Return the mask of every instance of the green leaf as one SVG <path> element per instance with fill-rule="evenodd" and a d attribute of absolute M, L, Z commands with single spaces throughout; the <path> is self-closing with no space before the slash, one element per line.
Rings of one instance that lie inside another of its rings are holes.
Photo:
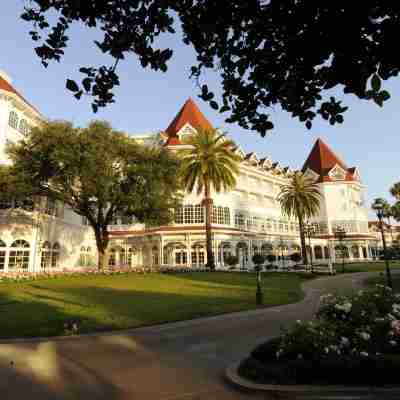
<path fill-rule="evenodd" d="M 380 92 L 379 91 L 381 87 L 381 81 L 378 75 L 376 74 L 375 73 L 372 77 L 371 81 L 371 85 L 372 89 L 376 92 Z"/>
<path fill-rule="evenodd" d="M 374 102 L 381 107 L 383 106 L 383 101 L 382 97 L 378 94 L 377 95 L 373 97 Z"/>
<path fill-rule="evenodd" d="M 70 91 L 74 92 L 78 92 L 79 90 L 79 88 L 75 81 L 68 79 L 67 78 L 66 84 L 66 88 Z"/>
<path fill-rule="evenodd" d="M 85 92 L 89 92 L 91 87 L 91 79 L 89 78 L 85 78 L 82 82 L 83 85 L 85 90 L 87 91 Z"/>
<path fill-rule="evenodd" d="M 344 119 L 342 115 L 337 115 L 336 117 L 336 121 L 341 124 L 342 122 L 343 124 Z"/>
<path fill-rule="evenodd" d="M 391 96 L 389 92 L 385 90 L 383 90 L 380 92 L 380 96 L 381 96 L 383 101 L 388 101 L 386 100 L 390 99 Z"/>
<path fill-rule="evenodd" d="M 210 104 L 210 105 L 213 109 L 218 110 L 219 106 L 218 105 L 215 101 L 211 101 Z"/>

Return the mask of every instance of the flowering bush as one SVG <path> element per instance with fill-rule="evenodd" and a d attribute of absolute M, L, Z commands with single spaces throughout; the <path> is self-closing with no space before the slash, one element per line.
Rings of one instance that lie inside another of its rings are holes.
<path fill-rule="evenodd" d="M 371 289 L 358 292 L 350 296 L 327 295 L 322 297 L 320 306 L 314 321 L 308 322 L 299 321 L 281 336 L 260 345 L 239 366 L 239 374 L 249 379 L 262 383 L 295 384 L 314 384 L 371 385 L 398 384 L 398 371 L 400 367 L 400 296 L 387 287 L 378 285 Z"/>
<path fill-rule="evenodd" d="M 43 270 L 36 272 L 32 272 L 25 270 L 13 270 L 5 272 L 0 272 L 0 283 L 30 281 L 34 280 L 53 279 L 67 276 L 74 277 L 100 275 L 117 275 L 131 273 L 145 274 L 148 273 L 181 273 L 199 271 L 210 271 L 205 268 L 172 267 L 155 267 L 139 266 L 137 267 L 116 267 L 100 270 L 96 268 L 79 267 L 73 268 L 53 269 Z"/>
<path fill-rule="evenodd" d="M 400 295 L 395 293 L 389 288 L 378 284 L 375 288 L 365 291 L 361 291 L 351 296 L 342 296 L 326 295 L 321 298 L 321 305 L 318 312 L 316 321 L 305 323 L 299 322 L 283 336 L 276 354 L 277 359 L 290 359 L 297 358 L 318 359 L 333 354 L 341 356 L 356 356 L 367 357 L 371 355 L 378 356 L 384 354 L 400 354 Z"/>

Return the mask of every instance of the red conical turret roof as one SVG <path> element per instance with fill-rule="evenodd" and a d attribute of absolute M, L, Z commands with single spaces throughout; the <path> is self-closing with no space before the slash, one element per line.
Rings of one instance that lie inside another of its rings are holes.
<path fill-rule="evenodd" d="M 355 168 L 348 168 L 344 162 L 334 153 L 322 139 L 318 138 L 313 147 L 307 159 L 302 168 L 303 173 L 308 169 L 310 169 L 320 176 L 319 181 L 330 181 L 329 173 L 332 168 L 336 165 L 340 166 L 346 173 L 346 180 L 354 180 L 354 176 Z"/>
<path fill-rule="evenodd" d="M 199 109 L 195 102 L 190 98 L 185 102 L 185 103 L 168 127 L 166 131 L 169 137 L 176 136 L 178 132 L 182 129 L 185 124 L 188 123 L 195 129 L 201 129 L 205 130 L 212 129 L 212 125 L 202 113 Z"/>

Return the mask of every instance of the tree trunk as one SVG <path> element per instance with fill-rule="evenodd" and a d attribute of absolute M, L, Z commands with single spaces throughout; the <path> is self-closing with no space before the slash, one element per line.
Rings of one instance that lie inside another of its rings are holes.
<path fill-rule="evenodd" d="M 299 223 L 300 237 L 301 245 L 301 249 L 303 260 L 304 265 L 308 265 L 308 259 L 306 245 L 304 229 L 303 221 L 302 218 L 298 217 Z"/>
<path fill-rule="evenodd" d="M 108 266 L 108 255 L 107 251 L 109 240 L 109 238 L 107 228 L 105 230 L 95 229 L 95 235 L 98 254 L 98 268 L 99 270 L 103 270 L 107 268 Z"/>
<path fill-rule="evenodd" d="M 106 269 L 108 263 L 108 259 L 106 250 L 104 249 L 98 249 L 98 268 L 99 270 L 103 270 Z"/>
<path fill-rule="evenodd" d="M 205 220 L 206 238 L 207 266 L 209 269 L 214 270 L 215 266 L 214 257 L 212 249 L 212 208 L 213 202 L 210 196 L 210 186 L 208 180 L 205 183 L 205 197 L 204 201 L 205 207 Z"/>

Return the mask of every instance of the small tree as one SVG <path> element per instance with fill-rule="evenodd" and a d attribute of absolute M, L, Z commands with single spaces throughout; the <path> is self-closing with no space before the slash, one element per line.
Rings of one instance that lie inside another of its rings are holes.
<path fill-rule="evenodd" d="M 266 258 L 267 258 L 267 261 L 271 264 L 275 262 L 276 260 L 276 255 L 272 254 L 268 254 Z"/>
<path fill-rule="evenodd" d="M 93 229 L 99 256 L 98 261 L 99 270 L 106 267 L 109 238 L 108 226 L 116 216 L 134 216 L 138 221 L 152 225 L 167 224 L 173 217 L 173 210 L 180 203 L 178 194 L 180 187 L 177 179 L 179 162 L 166 150 L 147 147 L 140 145 L 127 135 L 114 131 L 107 123 L 97 121 L 91 123 L 87 128 L 77 129 L 67 122 L 47 123 L 39 128 L 33 128 L 29 134 L 16 144 L 9 146 L 7 151 L 13 163 L 11 175 L 20 183 L 21 193 L 26 196 L 33 195 L 44 196 L 67 205 L 71 210 L 85 218 Z"/>
<path fill-rule="evenodd" d="M 299 263 L 302 259 L 301 254 L 296 252 L 296 253 L 291 254 L 290 257 L 291 261 L 295 263 Z"/>
<path fill-rule="evenodd" d="M 259 254 L 254 254 L 252 258 L 253 263 L 255 264 L 255 268 L 257 275 L 257 279 L 256 300 L 256 304 L 258 305 L 262 305 L 263 301 L 263 296 L 261 286 L 261 275 L 262 265 L 263 265 L 265 261 L 265 257 L 263 255 Z"/>
<path fill-rule="evenodd" d="M 238 264 L 238 257 L 231 254 L 229 254 L 224 258 L 224 262 L 230 266 L 231 267 L 233 267 Z"/>

